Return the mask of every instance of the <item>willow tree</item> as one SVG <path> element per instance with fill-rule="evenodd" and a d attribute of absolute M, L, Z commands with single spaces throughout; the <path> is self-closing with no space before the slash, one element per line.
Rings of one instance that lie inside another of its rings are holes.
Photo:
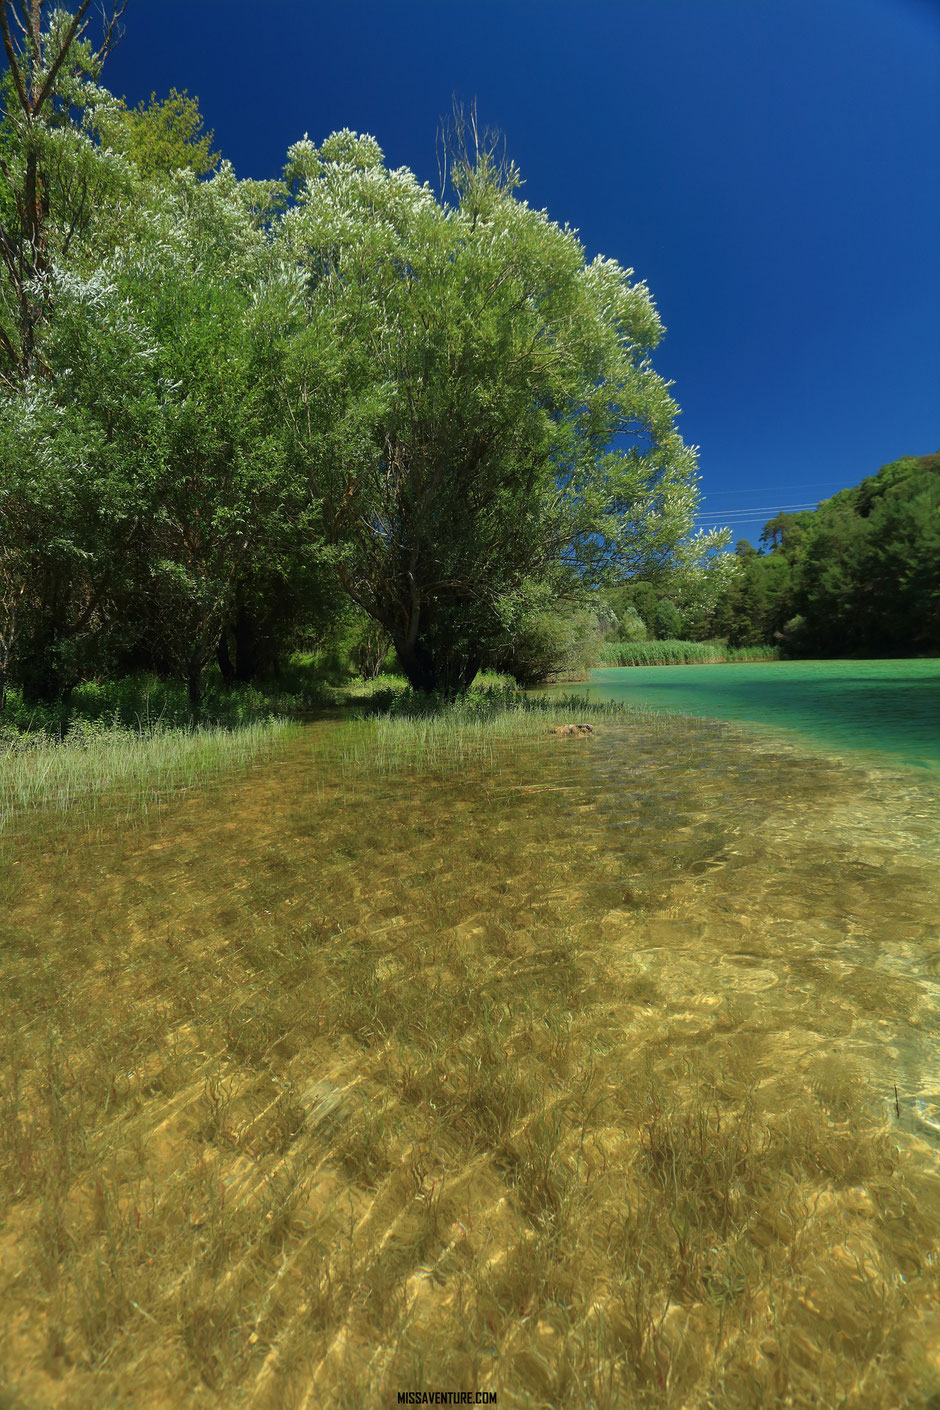
<path fill-rule="evenodd" d="M 518 173 L 483 150 L 452 168 L 453 200 L 439 199 L 407 169 L 389 170 L 374 139 L 342 131 L 317 148 L 306 139 L 290 150 L 286 177 L 294 199 L 277 232 L 283 256 L 305 276 L 305 331 L 296 339 L 287 395 L 297 454 L 309 477 L 341 581 L 351 597 L 392 635 L 402 665 L 416 689 L 458 691 L 467 687 L 482 662 L 544 602 L 666 560 L 676 542 L 688 534 L 697 497 L 694 454 L 674 429 L 677 407 L 648 359 L 663 330 L 648 289 L 612 259 L 588 261 L 576 235 L 518 199 Z"/>
<path fill-rule="evenodd" d="M 105 60 L 120 35 L 119 21 L 128 0 L 114 2 L 97 48 L 85 37 L 91 0 L 82 0 L 74 14 L 40 0 L 0 0 L 0 33 L 8 67 L 0 80 L 0 385 L 15 387 L 48 371 L 37 348 L 39 327 L 50 311 L 46 281 L 52 271 L 74 261 L 76 251 L 102 216 L 112 230 L 116 224 L 115 207 L 126 195 L 121 173 L 86 139 L 84 130 L 94 126 L 97 108 L 113 99 L 96 83 Z"/>
<path fill-rule="evenodd" d="M 283 437 L 277 416 L 273 386 L 280 344 L 270 333 L 288 322 L 295 291 L 270 265 L 266 242 L 251 213 L 254 183 L 246 193 L 227 162 L 218 173 L 206 182 L 187 169 L 168 174 L 162 186 L 149 188 L 154 199 L 147 236 L 125 252 L 121 267 L 114 263 L 116 283 L 149 340 L 154 373 L 150 463 L 134 478 L 135 491 L 148 512 L 141 526 L 127 612 L 138 646 L 187 682 L 193 707 L 200 705 L 205 667 L 214 657 L 243 579 L 266 573 L 276 581 L 296 541 L 310 541 L 304 510 L 285 471 Z"/>
<path fill-rule="evenodd" d="M 103 62 L 116 41 L 124 2 L 113 3 L 97 49 L 86 36 L 91 0 L 82 0 L 74 14 L 39 0 L 1 0 L 0 31 L 7 67 L 0 80 L 0 699 L 9 665 L 15 661 L 24 641 L 31 642 L 29 676 L 37 688 L 58 674 L 50 644 L 88 631 L 101 605 L 101 577 L 87 572 L 88 556 L 78 543 L 76 524 L 113 519 L 109 511 L 99 515 L 88 492 L 87 456 L 76 448 L 83 434 L 73 419 L 70 425 L 54 378 L 52 342 L 73 319 L 77 287 L 85 286 L 104 333 L 111 320 L 100 308 L 101 280 L 85 283 L 102 256 L 125 236 L 134 216 L 133 189 L 121 161 L 98 147 L 90 136 L 96 115 L 113 99 L 97 84 Z M 82 466 L 81 487 L 71 483 L 71 467 Z M 117 337 L 112 348 L 119 359 L 129 348 Z"/>

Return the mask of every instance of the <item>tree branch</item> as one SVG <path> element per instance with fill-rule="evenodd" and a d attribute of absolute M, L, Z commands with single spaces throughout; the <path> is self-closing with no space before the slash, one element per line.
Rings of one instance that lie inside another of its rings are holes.
<path fill-rule="evenodd" d="M 112 16 L 100 47 L 94 56 L 94 63 L 101 64 L 121 37 L 121 31 L 115 36 L 114 32 L 127 7 L 128 0 L 124 0 L 119 9 L 116 3 L 112 15 Z"/>
<path fill-rule="evenodd" d="M 0 29 L 11 72 L 23 112 L 29 117 L 30 107 L 18 61 L 20 55 L 13 43 L 6 6 L 6 0 L 2 0 L 0 4 Z"/>
<path fill-rule="evenodd" d="M 71 47 L 80 23 L 89 7 L 91 0 L 83 0 L 70 24 L 65 38 L 33 105 L 33 116 L 38 116 L 43 105 L 51 90 L 61 67 Z M 38 13 L 41 6 L 41 0 L 34 0 L 34 8 L 38 28 Z M 37 37 L 37 59 L 38 57 L 38 35 Z"/>

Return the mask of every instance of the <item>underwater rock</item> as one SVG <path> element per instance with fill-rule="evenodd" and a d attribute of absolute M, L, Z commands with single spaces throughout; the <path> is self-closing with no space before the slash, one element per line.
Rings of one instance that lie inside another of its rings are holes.
<path fill-rule="evenodd" d="M 580 724 L 568 724 L 555 726 L 550 732 L 554 735 L 560 737 L 582 737 L 588 735 L 593 734 L 594 730 L 592 725 L 585 723 Z"/>

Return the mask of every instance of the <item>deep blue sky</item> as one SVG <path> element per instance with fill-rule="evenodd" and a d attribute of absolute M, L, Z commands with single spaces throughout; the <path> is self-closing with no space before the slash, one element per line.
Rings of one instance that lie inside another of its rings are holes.
<path fill-rule="evenodd" d="M 686 441 L 700 446 L 704 523 L 726 523 L 754 541 L 777 507 L 811 505 L 899 456 L 940 448 L 940 2 L 932 0 L 331 0 L 129 0 L 123 37 L 101 80 L 130 103 L 177 88 L 197 95 L 216 144 L 243 178 L 279 175 L 287 147 L 306 133 L 316 142 L 342 126 L 375 135 L 392 166 L 405 165 L 437 186 L 435 133 L 453 100 L 477 101 L 481 122 L 500 128 L 526 182 L 522 196 L 578 229 L 588 255 L 613 256 L 647 282 L 668 331 L 653 360 L 683 410 L 678 426 Z"/>

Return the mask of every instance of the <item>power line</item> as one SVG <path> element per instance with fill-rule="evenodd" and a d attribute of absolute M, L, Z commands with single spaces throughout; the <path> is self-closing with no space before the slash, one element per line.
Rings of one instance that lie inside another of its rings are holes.
<path fill-rule="evenodd" d="M 768 522 L 768 517 L 776 517 L 765 515 L 693 515 L 692 522 L 699 526 L 706 525 L 755 525 Z"/>
<path fill-rule="evenodd" d="M 816 504 L 814 502 L 810 504 L 805 503 L 801 504 L 761 506 L 752 509 L 737 508 L 726 510 L 721 510 L 718 512 L 738 514 L 744 513 L 777 512 L 804 509 L 808 507 L 815 508 Z"/>
<path fill-rule="evenodd" d="M 717 508 L 716 512 L 720 515 L 763 515 L 769 513 L 776 515 L 790 509 L 816 509 L 816 502 L 804 501 L 798 505 L 761 505 L 748 505 L 746 509 L 742 505 L 740 509 L 727 509 Z"/>
<path fill-rule="evenodd" d="M 831 481 L 824 482 L 812 482 L 795 485 L 790 485 L 783 487 L 777 487 L 761 486 L 760 488 L 768 492 L 773 492 L 775 489 L 782 493 L 787 493 L 800 488 L 812 488 L 830 485 Z M 751 489 L 737 490 L 710 490 L 708 494 L 751 494 L 753 491 L 753 486 Z"/>

